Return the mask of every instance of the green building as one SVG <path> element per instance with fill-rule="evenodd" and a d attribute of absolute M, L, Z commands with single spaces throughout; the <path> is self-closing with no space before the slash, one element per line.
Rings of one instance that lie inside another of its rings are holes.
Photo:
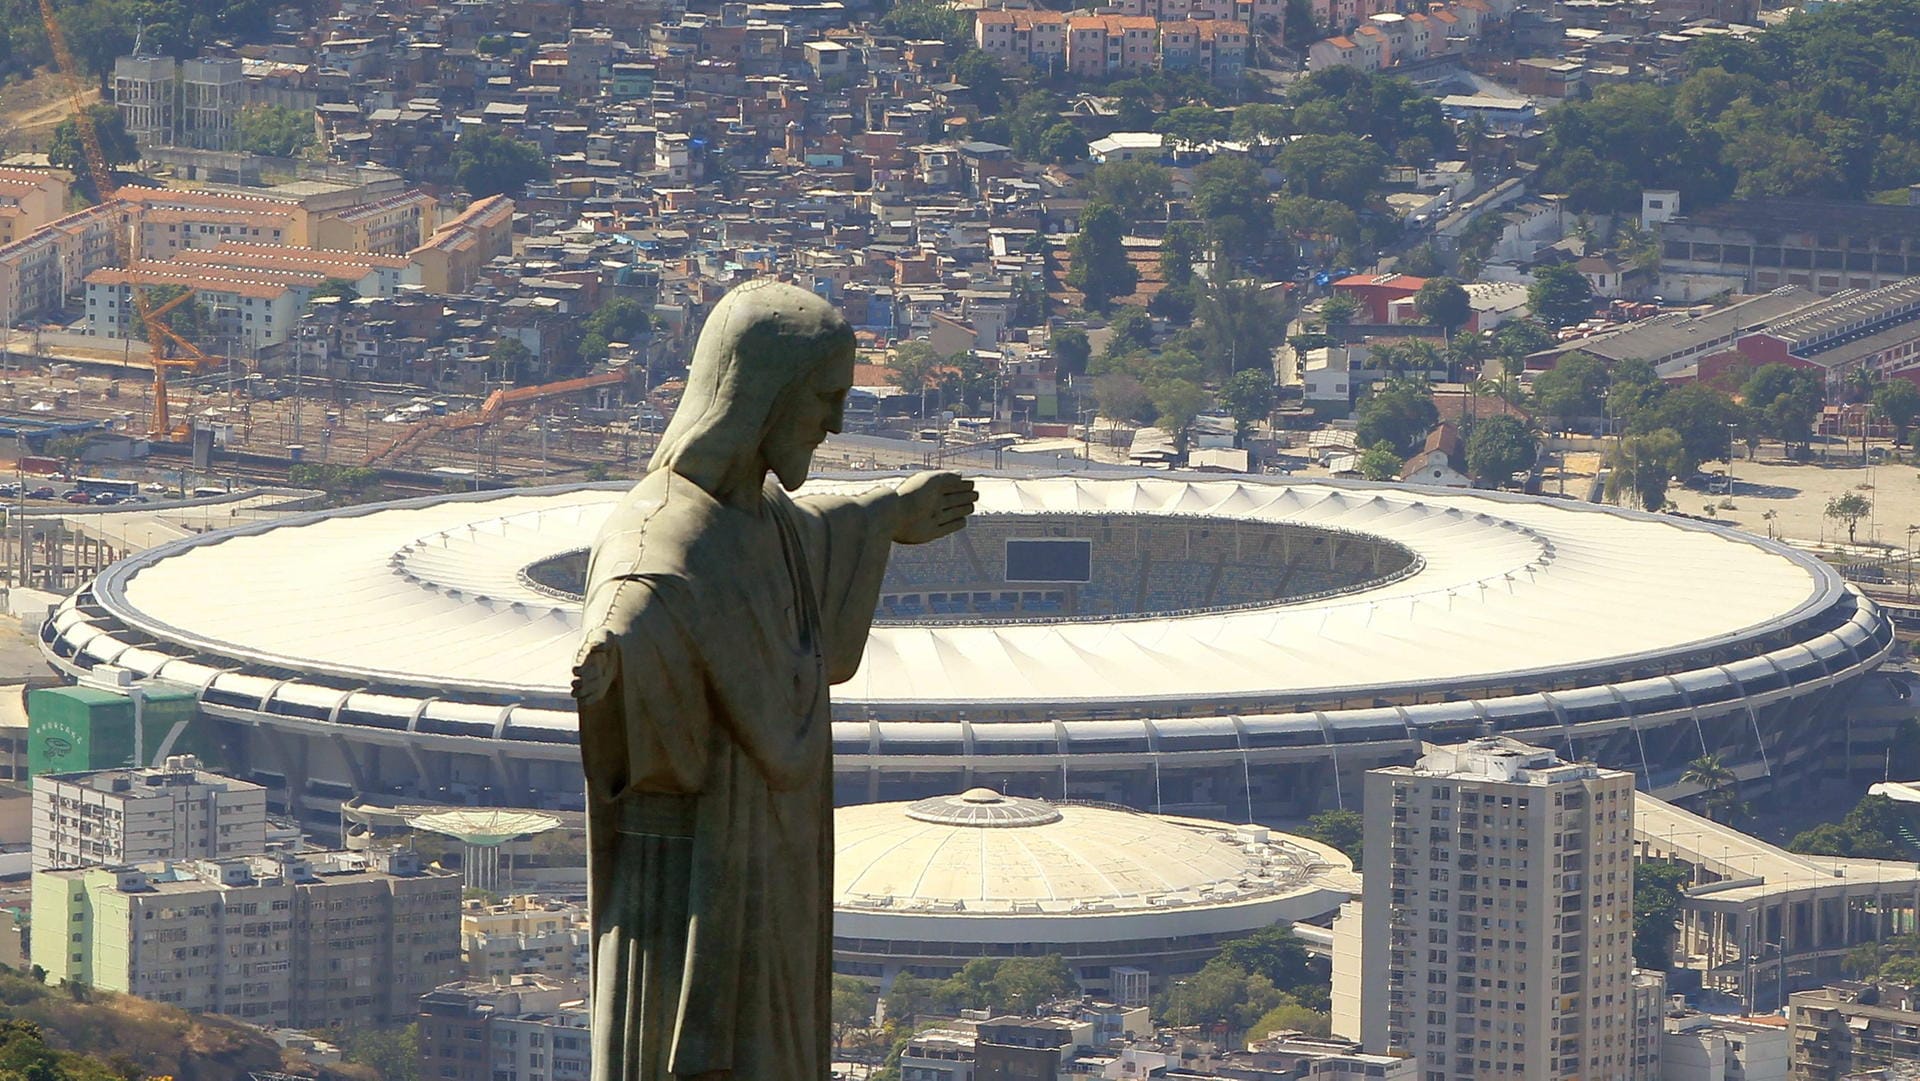
<path fill-rule="evenodd" d="M 196 697 L 189 691 L 137 687 L 124 694 L 86 686 L 36 689 L 28 693 L 28 777 L 45 773 L 78 772 L 157 763 L 169 755 L 197 754 L 211 767 L 198 736 Z"/>

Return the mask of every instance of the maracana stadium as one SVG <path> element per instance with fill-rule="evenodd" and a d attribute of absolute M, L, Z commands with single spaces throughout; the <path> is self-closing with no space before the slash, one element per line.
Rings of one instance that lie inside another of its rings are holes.
<path fill-rule="evenodd" d="M 835 693 L 836 796 L 841 804 L 902 803 L 982 789 L 1016 798 L 1094 802 L 1209 819 L 1280 822 L 1356 801 L 1365 769 L 1412 760 L 1421 744 L 1494 731 L 1640 775 L 1642 790 L 1671 795 L 1688 760 L 1716 752 L 1758 791 L 1816 774 L 1841 737 L 1845 699 L 1893 646 L 1890 621 L 1823 562 L 1779 544 L 1707 523 L 1533 496 L 1339 483 L 1088 474 L 981 480 L 980 512 L 965 532 L 928 546 L 897 549 L 862 669 Z M 280 791 L 303 820 L 332 829 L 346 798 L 575 809 L 582 803 L 576 725 L 566 687 L 577 634 L 585 549 L 619 490 L 603 485 L 445 496 L 315 513 L 182 539 L 120 561 L 51 613 L 39 637 L 50 662 L 69 675 L 144 680 L 191 692 L 233 770 Z M 888 478 L 816 480 L 809 490 L 853 490 Z"/>

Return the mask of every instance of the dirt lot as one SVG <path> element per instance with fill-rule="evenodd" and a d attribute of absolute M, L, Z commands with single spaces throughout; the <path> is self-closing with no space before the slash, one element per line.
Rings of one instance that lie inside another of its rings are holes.
<path fill-rule="evenodd" d="M 51 72 L 44 72 L 27 81 L 9 84 L 0 89 L 0 122 L 7 129 L 9 150 L 16 152 L 26 150 L 45 150 L 53 129 L 71 113 L 67 84 L 63 77 Z M 87 103 L 99 100 L 98 88 L 89 84 L 85 91 Z"/>
<path fill-rule="evenodd" d="M 1797 463 L 1775 457 L 1734 463 L 1732 508 L 1725 507 L 1728 497 L 1694 488 L 1675 488 L 1669 495 L 1680 511 L 1702 515 L 1711 504 L 1714 516 L 1754 532 L 1816 542 L 1843 543 L 1848 539 L 1845 524 L 1825 516 L 1825 509 L 1830 499 L 1856 491 L 1873 503 L 1873 513 L 1856 524 L 1855 542 L 1904 548 L 1909 524 L 1920 524 L 1920 467 L 1896 462 L 1862 465 L 1857 444 L 1843 461 L 1833 449 L 1826 460 Z"/>

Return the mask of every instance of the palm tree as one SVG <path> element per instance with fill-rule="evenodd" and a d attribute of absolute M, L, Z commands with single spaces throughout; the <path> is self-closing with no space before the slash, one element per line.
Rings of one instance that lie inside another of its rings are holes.
<path fill-rule="evenodd" d="M 1732 818 L 1740 803 L 1737 789 L 1738 781 L 1734 772 L 1717 753 L 1707 753 L 1689 762 L 1681 778 L 1682 783 L 1697 785 L 1703 790 L 1705 809 L 1710 820 L 1720 821 L 1722 814 Z"/>

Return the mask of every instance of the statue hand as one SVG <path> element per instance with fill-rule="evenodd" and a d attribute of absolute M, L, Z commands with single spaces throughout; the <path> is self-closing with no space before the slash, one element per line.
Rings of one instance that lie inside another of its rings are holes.
<path fill-rule="evenodd" d="M 921 544 L 952 534 L 964 526 L 966 517 L 973 511 L 978 496 L 973 482 L 953 472 L 923 472 L 910 477 L 898 487 L 895 494 L 898 500 L 893 541 L 905 544 Z"/>

